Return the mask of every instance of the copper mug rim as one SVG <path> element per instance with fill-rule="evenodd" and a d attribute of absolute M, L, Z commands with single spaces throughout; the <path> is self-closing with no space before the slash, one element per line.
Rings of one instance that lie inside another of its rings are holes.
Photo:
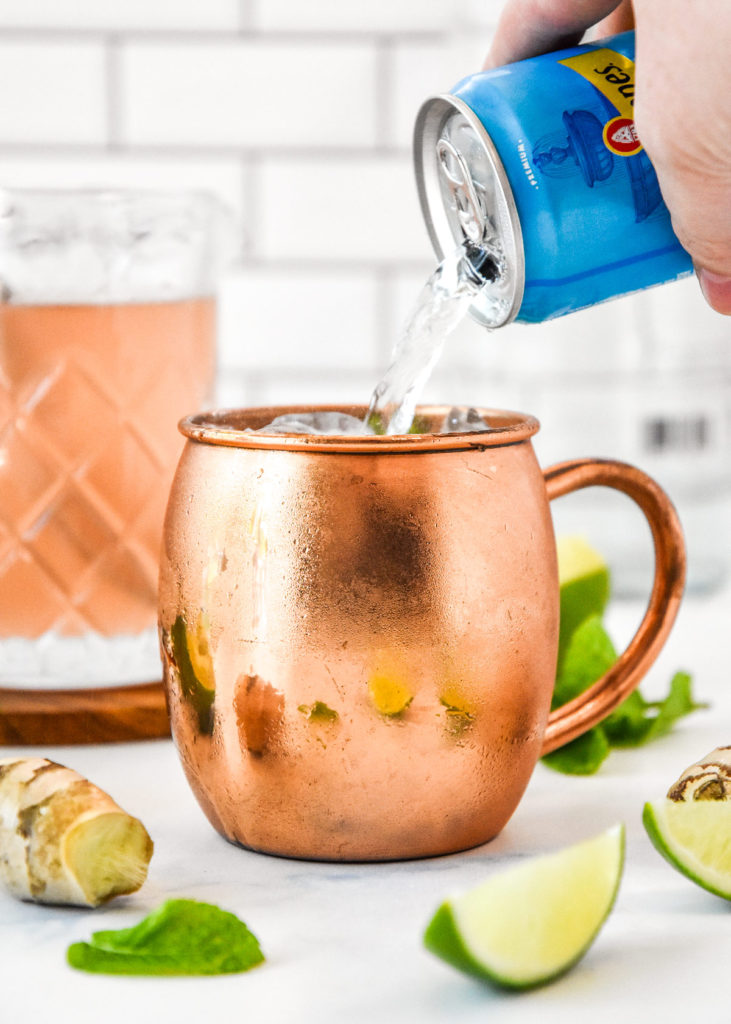
<path fill-rule="evenodd" d="M 502 447 L 526 441 L 540 429 L 536 417 L 519 412 L 479 407 L 475 410 L 491 424 L 489 432 L 469 432 L 442 434 L 429 432 L 394 435 L 336 435 L 262 434 L 253 432 L 284 413 L 343 412 L 361 419 L 366 415 L 366 405 L 292 405 L 210 410 L 186 416 L 177 424 L 180 431 L 187 439 L 207 444 L 249 449 L 260 449 L 310 452 L 386 453 L 424 451 L 451 451 Z M 435 430 L 453 406 L 449 405 L 424 405 L 417 407 L 416 415 L 428 421 L 430 427 Z"/>

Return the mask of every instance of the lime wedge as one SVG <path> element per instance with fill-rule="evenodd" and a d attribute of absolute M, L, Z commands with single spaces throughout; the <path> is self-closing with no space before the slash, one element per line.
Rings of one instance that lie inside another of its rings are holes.
<path fill-rule="evenodd" d="M 182 693 L 197 714 L 200 733 L 211 735 L 213 728 L 213 705 L 215 698 L 215 680 L 211 655 L 208 640 L 209 623 L 202 613 L 191 628 L 182 615 L 178 615 L 170 631 L 170 636 L 173 654 L 180 678 Z"/>
<path fill-rule="evenodd" d="M 560 616 L 558 660 L 560 664 L 571 637 L 580 624 L 591 616 L 602 614 L 609 598 L 610 588 L 610 576 L 608 567 L 602 557 L 582 536 L 565 536 L 557 539 L 560 597 Z"/>
<path fill-rule="evenodd" d="M 652 803 L 646 803 L 643 812 L 643 823 L 654 846 L 677 870 L 700 886 L 721 897 L 731 900 L 731 800 L 697 799 L 690 801 L 665 799 Z"/>
<path fill-rule="evenodd" d="M 442 904 L 427 927 L 424 938 L 426 948 L 460 970 L 505 988 L 525 989 L 548 982 L 568 970 L 587 952 L 611 909 L 618 890 L 624 859 L 624 825 L 618 825 L 595 837 L 552 854 L 541 856 L 497 874 L 481 885 Z"/>
<path fill-rule="evenodd" d="M 398 717 L 408 708 L 413 699 L 413 695 L 401 681 L 395 677 L 376 672 L 369 680 L 368 687 L 371 699 L 378 712 L 387 717 Z"/>

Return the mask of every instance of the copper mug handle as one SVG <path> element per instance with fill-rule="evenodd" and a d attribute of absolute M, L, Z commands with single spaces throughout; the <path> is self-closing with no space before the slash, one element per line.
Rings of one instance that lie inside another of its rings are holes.
<path fill-rule="evenodd" d="M 675 619 L 684 587 L 686 558 L 682 529 L 676 512 L 669 498 L 655 481 L 636 467 L 612 460 L 580 459 L 557 464 L 543 471 L 549 500 L 594 485 L 610 487 L 624 493 L 634 500 L 648 520 L 655 547 L 655 571 L 652 591 L 644 617 L 629 645 L 609 671 L 581 695 L 550 713 L 541 754 L 547 754 L 585 732 L 603 719 L 633 691 L 659 654 Z"/>

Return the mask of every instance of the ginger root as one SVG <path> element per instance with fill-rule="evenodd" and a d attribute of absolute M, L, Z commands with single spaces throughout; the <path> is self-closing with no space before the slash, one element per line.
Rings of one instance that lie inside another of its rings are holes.
<path fill-rule="evenodd" d="M 715 749 L 699 761 L 687 768 L 668 792 L 667 798 L 674 801 L 721 800 L 731 800 L 731 746 L 723 746 Z"/>
<path fill-rule="evenodd" d="M 143 884 L 154 845 L 141 822 L 127 814 L 107 794 L 74 771 L 44 758 L 0 758 L 0 880 L 15 897 L 36 902 L 95 907 L 118 895 L 134 892 Z"/>

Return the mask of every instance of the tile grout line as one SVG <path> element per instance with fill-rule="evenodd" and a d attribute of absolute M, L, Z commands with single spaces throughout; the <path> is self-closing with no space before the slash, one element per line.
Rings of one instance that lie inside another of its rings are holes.
<path fill-rule="evenodd" d="M 257 390 L 270 388 L 273 380 L 272 374 L 276 371 L 278 383 L 285 386 L 306 384 L 314 389 L 318 384 L 332 385 L 344 382 L 347 388 L 364 391 L 363 402 L 366 400 L 368 388 L 373 386 L 374 369 L 363 368 L 344 373 L 342 367 L 333 369 L 310 367 L 289 371 L 280 369 L 274 370 L 265 367 L 254 369 L 249 369 L 219 363 L 218 374 L 219 379 L 225 376 L 226 384 L 230 389 L 232 384 L 242 393 L 246 404 L 259 404 L 256 398 Z M 314 392 L 313 400 L 317 401 L 317 396 Z"/>
<path fill-rule="evenodd" d="M 180 29 L 159 28 L 117 29 L 105 27 L 93 28 L 33 27 L 0 27 L 0 43 L 31 42 L 43 44 L 54 43 L 103 42 L 112 34 L 132 44 L 153 45 L 186 43 L 203 46 L 215 43 L 236 43 L 247 42 L 277 45 L 371 45 L 385 39 L 405 44 L 421 45 L 443 39 L 443 30 L 397 31 L 385 32 L 381 29 L 339 30 L 259 29 L 242 25 L 243 20 L 251 16 L 252 0 L 240 0 L 239 26 L 223 29 L 206 29 L 202 28 Z"/>
<path fill-rule="evenodd" d="M 375 138 L 377 147 L 388 147 L 388 141 L 392 133 L 392 103 L 391 98 L 393 90 L 392 59 L 393 50 L 386 38 L 378 40 L 375 49 L 375 85 L 373 98 L 375 123 Z"/>
<path fill-rule="evenodd" d="M 255 16 L 255 0 L 239 0 L 238 5 L 238 18 L 239 22 L 238 35 L 243 36 L 254 30 Z"/>
<path fill-rule="evenodd" d="M 260 226 L 258 222 L 258 216 L 260 208 L 261 178 L 261 169 L 260 160 L 251 155 L 241 161 L 241 186 L 243 215 L 240 229 L 241 251 L 243 255 L 241 264 L 244 268 L 248 263 L 256 262 L 256 249 Z"/>
<path fill-rule="evenodd" d="M 153 158 L 200 158 L 204 159 L 227 158 L 247 158 L 265 157 L 277 160 L 340 160 L 344 162 L 373 159 L 401 159 L 410 158 L 410 151 L 403 147 L 379 146 L 353 146 L 348 149 L 338 147 L 273 145 L 261 146 L 173 143 L 135 143 L 120 141 L 116 148 L 119 155 Z M 53 147 L 54 155 L 62 157 L 67 156 L 102 155 L 106 148 L 104 144 L 86 143 L 11 142 L 0 140 L 0 155 L 26 157 L 31 158 L 48 153 L 49 145 Z"/>
<path fill-rule="evenodd" d="M 425 277 L 433 267 L 426 255 L 423 260 L 406 257 L 398 258 L 390 261 L 385 259 L 361 259 L 345 260 L 341 258 L 313 257 L 307 256 L 297 260 L 290 258 L 268 258 L 262 257 L 244 258 L 238 266 L 241 271 L 281 271 L 288 274 L 323 274 L 343 276 L 354 274 L 384 274 L 384 280 L 390 285 L 389 277 L 396 273 L 419 273 Z"/>

